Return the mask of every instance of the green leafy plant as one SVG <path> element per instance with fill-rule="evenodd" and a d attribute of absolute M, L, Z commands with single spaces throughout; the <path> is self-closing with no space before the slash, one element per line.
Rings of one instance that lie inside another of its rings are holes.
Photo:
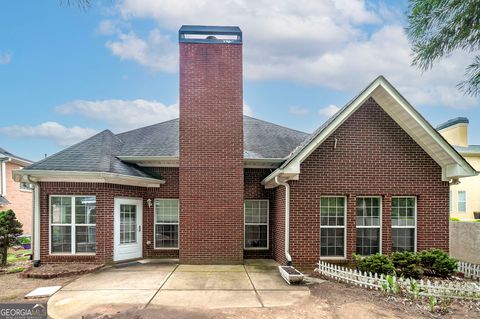
<path fill-rule="evenodd" d="M 412 279 L 411 281 L 410 279 L 409 285 L 410 293 L 411 293 L 414 300 L 418 299 L 419 296 L 422 291 L 422 290 L 420 287 L 420 286 L 416 280 Z"/>
<path fill-rule="evenodd" d="M 420 264 L 420 257 L 416 254 L 412 252 L 406 252 L 394 252 L 391 256 L 392 263 L 395 268 L 396 273 L 408 278 L 420 278 L 423 274 L 423 270 Z"/>
<path fill-rule="evenodd" d="M 356 261 L 357 269 L 364 272 L 368 272 L 382 274 L 390 275 L 395 273 L 395 268 L 392 262 L 388 256 L 380 254 L 375 254 L 370 256 L 364 257 L 356 257 Z"/>
<path fill-rule="evenodd" d="M 17 236 L 23 234 L 22 225 L 17 219 L 14 212 L 10 209 L 8 210 L 0 212 L 0 256 L 1 254 L 0 265 L 3 266 L 7 265 L 8 248 L 16 244 L 17 242 Z"/>
<path fill-rule="evenodd" d="M 451 217 L 450 220 L 451 221 L 457 222 L 461 220 L 459 218 Z"/>
<path fill-rule="evenodd" d="M 21 244 L 30 244 L 31 242 L 31 238 L 27 236 L 22 236 L 18 237 L 18 242 Z"/>
<path fill-rule="evenodd" d="M 436 297 L 431 295 L 429 296 L 428 297 L 428 303 L 430 312 L 434 312 L 435 308 L 436 304 L 437 306 L 438 301 Z"/>
<path fill-rule="evenodd" d="M 8 269 L 6 272 L 6 274 L 11 274 L 23 272 L 25 269 L 25 267 L 15 267 L 17 268 Z"/>
<path fill-rule="evenodd" d="M 424 273 L 432 276 L 441 277 L 446 277 L 450 276 L 456 272 L 457 268 L 457 261 L 449 256 L 448 254 L 443 251 L 439 249 L 422 250 L 419 254 L 420 259 L 420 263 L 424 270 Z"/>

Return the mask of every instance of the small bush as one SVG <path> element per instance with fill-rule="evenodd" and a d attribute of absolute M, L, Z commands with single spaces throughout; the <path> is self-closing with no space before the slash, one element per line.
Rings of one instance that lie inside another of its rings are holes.
<path fill-rule="evenodd" d="M 450 221 L 457 222 L 461 220 L 458 218 L 452 217 L 451 216 Z"/>
<path fill-rule="evenodd" d="M 456 272 L 457 268 L 457 261 L 454 259 L 449 257 L 449 255 L 443 251 L 438 249 L 431 249 L 422 251 L 418 254 L 420 258 L 420 263 L 424 270 L 425 274 L 438 277 L 447 277 L 451 275 Z"/>
<path fill-rule="evenodd" d="M 407 278 L 420 278 L 423 274 L 423 270 L 420 264 L 420 258 L 416 253 L 405 251 L 407 252 L 395 252 L 391 255 L 391 259 L 394 267 L 397 274 L 402 275 Z"/>
<path fill-rule="evenodd" d="M 365 257 L 360 257 L 356 255 L 355 256 L 356 261 L 357 265 L 357 269 L 363 272 L 368 272 L 382 274 L 390 274 L 390 275 L 395 273 L 395 268 L 392 262 L 388 256 L 377 253 L 373 255 Z"/>

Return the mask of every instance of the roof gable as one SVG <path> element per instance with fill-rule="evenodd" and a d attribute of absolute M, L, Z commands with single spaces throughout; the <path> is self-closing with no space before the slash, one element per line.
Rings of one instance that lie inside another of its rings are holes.
<path fill-rule="evenodd" d="M 443 177 L 445 181 L 456 178 L 476 175 L 477 173 L 463 158 L 411 105 L 383 76 L 379 76 L 372 83 L 328 120 L 298 147 L 293 151 L 285 162 L 275 171 L 264 179 L 262 183 L 268 187 L 276 187 L 275 177 L 279 177 L 286 180 L 299 178 L 300 170 L 300 164 L 344 122 L 361 106 L 371 97 L 375 100 L 382 109 L 416 142 L 442 167 Z"/>

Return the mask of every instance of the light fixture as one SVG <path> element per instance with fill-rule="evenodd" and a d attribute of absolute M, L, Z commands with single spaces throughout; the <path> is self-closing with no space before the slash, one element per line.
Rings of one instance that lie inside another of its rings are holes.
<path fill-rule="evenodd" d="M 147 200 L 147 204 L 150 209 L 152 205 L 152 200 L 150 198 L 148 199 Z"/>

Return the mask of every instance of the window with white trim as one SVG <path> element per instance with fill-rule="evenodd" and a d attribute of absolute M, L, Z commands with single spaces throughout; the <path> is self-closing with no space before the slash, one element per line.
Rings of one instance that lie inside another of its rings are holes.
<path fill-rule="evenodd" d="M 345 258 L 345 238 L 346 232 L 345 227 L 346 201 L 345 197 L 321 197 L 320 204 L 320 222 L 321 220 L 320 235 L 321 240 L 320 247 L 320 254 L 322 258 L 327 258 L 331 257 L 336 258 Z"/>
<path fill-rule="evenodd" d="M 408 251 L 415 252 L 416 230 L 416 197 L 392 197 L 392 251 Z"/>
<path fill-rule="evenodd" d="M 179 199 L 155 199 L 155 248 L 166 249 L 179 249 Z"/>
<path fill-rule="evenodd" d="M 451 191 L 449 191 L 449 212 L 452 213 L 453 211 L 453 192 Z"/>
<path fill-rule="evenodd" d="M 365 256 L 375 254 L 381 252 L 381 197 L 356 197 L 356 253 Z"/>
<path fill-rule="evenodd" d="M 462 213 L 466 212 L 466 191 L 458 191 L 457 194 L 457 211 Z"/>
<path fill-rule="evenodd" d="M 63 253 L 67 254 L 88 253 L 96 253 L 96 196 L 50 196 L 50 243 L 51 253 Z"/>
<path fill-rule="evenodd" d="M 269 233 L 269 200 L 245 200 L 244 205 L 244 249 L 268 249 L 269 245 L 268 233 Z"/>
<path fill-rule="evenodd" d="M 24 182 L 20 182 L 19 185 L 20 190 L 27 191 L 32 191 L 33 189 L 33 185 L 30 183 Z"/>

